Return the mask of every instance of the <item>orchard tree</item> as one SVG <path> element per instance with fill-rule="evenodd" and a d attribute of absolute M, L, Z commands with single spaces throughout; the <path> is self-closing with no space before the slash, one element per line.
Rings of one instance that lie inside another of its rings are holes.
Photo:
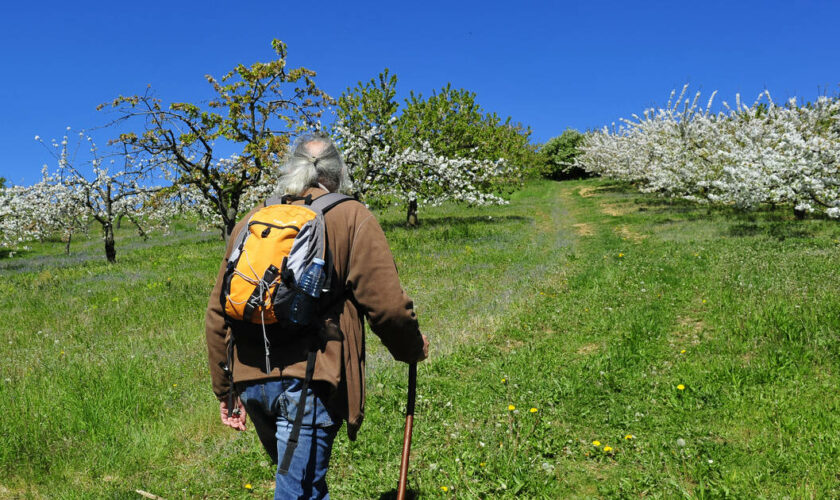
<path fill-rule="evenodd" d="M 587 176 L 587 172 L 575 164 L 574 160 L 580 152 L 579 148 L 585 136 L 576 130 L 569 128 L 559 136 L 549 139 L 542 147 L 539 152 L 542 168 L 541 176 L 556 180 L 579 178 Z"/>
<path fill-rule="evenodd" d="M 723 111 L 712 113 L 713 93 L 704 109 L 698 105 L 700 94 L 687 98 L 685 86 L 677 98 L 673 91 L 666 107 L 645 110 L 642 116 L 633 115 L 633 119 L 624 119 L 619 127 L 588 135 L 575 162 L 590 172 L 634 183 L 643 191 L 700 202 L 730 205 L 742 209 L 751 209 L 763 204 L 791 204 L 798 217 L 813 212 L 840 219 L 840 98 L 823 96 L 815 102 L 799 105 L 795 98 L 782 105 L 776 105 L 768 91 L 763 91 L 752 105 L 745 105 L 737 94 L 734 108 L 723 102 Z"/>
<path fill-rule="evenodd" d="M 387 68 L 376 78 L 365 83 L 359 82 L 354 89 L 349 88 L 339 97 L 333 134 L 342 144 L 345 162 L 349 168 L 355 194 L 361 199 L 366 199 L 368 194 L 375 192 L 377 188 L 387 181 L 385 174 L 385 167 L 398 146 L 396 142 L 397 131 L 395 123 L 399 104 L 395 101 L 397 76 L 390 74 Z"/>
<path fill-rule="evenodd" d="M 405 106 L 397 121 L 398 141 L 402 147 L 418 147 L 427 141 L 438 154 L 450 157 L 467 157 L 482 160 L 496 160 L 501 158 L 518 167 L 525 167 L 533 158 L 534 149 L 529 145 L 530 128 L 513 122 L 510 117 L 503 120 L 495 113 L 486 113 L 477 102 L 475 93 L 464 89 L 454 89 L 448 84 L 427 98 L 412 91 L 405 101 Z"/>
<path fill-rule="evenodd" d="M 357 195 L 363 198 L 399 199 L 406 204 L 408 225 L 417 224 L 417 209 L 419 204 L 437 204 L 449 198 L 475 204 L 504 202 L 500 195 L 519 185 L 521 174 L 520 164 L 510 160 L 527 153 L 529 131 L 510 123 L 510 119 L 502 123 L 495 114 L 485 114 L 475 101 L 475 94 L 464 90 L 454 90 L 448 85 L 427 100 L 413 93 L 405 101 L 405 107 L 400 114 L 395 98 L 397 78 L 386 70 L 376 78 L 347 89 L 338 101 L 337 118 L 333 132 L 342 145 Z"/>
<path fill-rule="evenodd" d="M 146 160 L 136 158 L 129 153 L 126 145 L 119 145 L 123 150 L 101 153 L 91 137 L 81 132 L 79 136 L 79 146 L 85 142 L 88 146 L 88 160 L 79 160 L 76 156 L 78 146 L 71 152 L 66 134 L 59 145 L 53 140 L 53 149 L 47 148 L 57 161 L 58 167 L 55 173 L 50 176 L 45 169 L 44 183 L 61 193 L 56 197 L 85 212 L 74 215 L 68 212 L 67 217 L 89 217 L 101 225 L 106 259 L 110 263 L 116 263 L 115 224 L 120 217 L 127 217 L 136 225 L 141 236 L 146 237 L 146 229 L 142 226 L 145 220 L 162 220 L 162 214 L 158 211 L 152 218 L 147 217 L 148 199 L 161 188 L 152 186 L 157 165 Z"/>
<path fill-rule="evenodd" d="M 128 154 L 165 166 L 174 184 L 192 186 L 218 216 L 223 237 L 227 240 L 237 221 L 238 213 L 243 207 L 243 198 L 249 189 L 259 184 L 266 171 L 275 166 L 277 158 L 285 153 L 293 136 L 307 129 L 320 127 L 320 115 L 332 99 L 314 84 L 315 72 L 303 67 L 287 68 L 287 47 L 282 41 L 274 40 L 271 44 L 278 58 L 268 62 L 256 62 L 250 66 L 238 65 L 219 80 L 209 75 L 205 76 L 216 95 L 204 106 L 182 102 L 166 105 L 149 91 L 141 95 L 118 97 L 109 104 L 122 115 L 115 122 L 139 123 L 139 131 L 121 134 L 117 141 L 125 146 Z M 215 147 L 217 140 L 242 144 L 242 153 L 229 161 L 222 161 Z"/>
<path fill-rule="evenodd" d="M 342 123 L 337 123 L 334 132 L 341 142 L 345 153 L 345 160 L 354 175 L 354 186 L 360 187 L 369 199 L 397 199 L 406 207 L 406 224 L 415 227 L 418 223 L 417 211 L 420 204 L 437 205 L 445 201 L 463 202 L 472 205 L 501 204 L 508 203 L 501 197 L 492 189 L 494 179 L 512 175 L 512 170 L 503 158 L 495 161 L 443 156 L 436 153 L 429 143 L 422 143 L 419 148 L 393 148 L 387 144 L 380 144 L 370 139 L 381 134 L 376 128 L 356 135 L 353 131 L 344 129 Z M 366 173 L 368 177 L 358 177 L 359 173 Z M 356 163 L 362 158 L 367 163 Z"/>
<path fill-rule="evenodd" d="M 42 170 L 42 178 L 37 182 L 29 186 L 13 186 L 0 190 L 0 244 L 8 246 L 33 240 L 42 241 L 47 238 L 57 235 L 66 241 L 65 250 L 68 254 L 73 234 L 87 231 L 86 211 L 74 189 L 66 183 L 55 173 L 50 173 L 46 165 Z M 53 142 L 53 151 L 62 151 L 66 155 L 66 137 L 63 145 Z M 41 141 L 37 135 L 36 140 Z"/>

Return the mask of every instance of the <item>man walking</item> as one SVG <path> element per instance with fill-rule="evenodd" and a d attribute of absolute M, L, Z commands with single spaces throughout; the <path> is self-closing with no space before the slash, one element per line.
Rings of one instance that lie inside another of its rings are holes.
<path fill-rule="evenodd" d="M 421 361 L 428 356 L 428 340 L 420 333 L 412 301 L 401 288 L 395 264 L 383 231 L 374 217 L 360 202 L 348 201 L 337 205 L 325 214 L 327 246 L 331 254 L 338 285 L 339 297 L 315 323 L 327 341 L 317 353 L 311 383 L 306 391 L 304 408 L 299 407 L 310 346 L 305 339 L 283 336 L 281 332 L 269 333 L 270 352 L 267 366 L 263 336 L 234 331 L 226 324 L 220 298 L 225 270 L 235 239 L 257 207 L 234 228 L 207 310 L 205 323 L 213 390 L 220 403 L 221 421 L 236 430 L 246 430 L 246 414 L 250 416 L 261 442 L 275 463 L 285 454 L 297 412 L 303 412 L 299 443 L 293 450 L 288 470 L 276 472 L 275 499 L 298 498 L 328 498 L 326 476 L 333 441 L 342 422 L 346 420 L 349 439 L 354 440 L 364 418 L 364 317 L 396 360 L 409 363 Z M 277 193 L 315 199 L 329 192 L 342 192 L 350 186 L 347 169 L 336 146 L 327 135 L 309 134 L 297 140 L 284 166 Z M 231 357 L 233 388 L 227 375 L 228 341 L 235 339 Z M 231 390 L 238 394 L 233 411 L 229 413 L 227 399 Z"/>

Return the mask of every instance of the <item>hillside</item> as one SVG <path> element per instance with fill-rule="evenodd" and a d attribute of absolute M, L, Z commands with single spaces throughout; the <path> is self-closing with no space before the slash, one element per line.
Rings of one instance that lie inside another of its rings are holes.
<path fill-rule="evenodd" d="M 509 206 L 472 208 L 450 205 L 420 210 L 421 228 L 406 229 L 402 210 L 379 211 L 407 292 L 415 299 L 422 328 L 432 341 L 432 358 L 420 365 L 410 485 L 424 497 L 540 498 L 642 496 L 829 497 L 838 493 L 840 458 L 840 304 L 840 227 L 835 220 L 796 220 L 786 211 L 735 212 L 646 197 L 614 182 L 589 180 L 572 182 L 533 182 L 514 195 Z M 199 233 L 183 223 L 171 234 L 144 241 L 124 228 L 117 238 L 118 264 L 106 265 L 98 237 L 75 243 L 67 257 L 60 243 L 38 244 L 22 255 L 0 258 L 0 353 L 4 359 L 0 395 L 7 408 L 0 418 L 0 498 L 137 498 L 136 488 L 168 498 L 265 498 L 273 488 L 273 474 L 253 432 L 237 434 L 222 427 L 208 381 L 202 318 L 223 250 L 216 233 Z M 370 333 L 367 417 L 357 441 L 351 444 L 341 430 L 333 454 L 330 485 L 333 498 L 379 498 L 397 485 L 407 370 L 391 360 Z"/>

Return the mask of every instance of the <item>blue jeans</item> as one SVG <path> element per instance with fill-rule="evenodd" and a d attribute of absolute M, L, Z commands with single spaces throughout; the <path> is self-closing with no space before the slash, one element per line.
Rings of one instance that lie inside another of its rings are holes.
<path fill-rule="evenodd" d="M 313 381 L 308 389 L 300 436 L 287 474 L 276 474 L 275 500 L 290 499 L 329 499 L 326 482 L 326 477 L 334 439 L 342 422 L 330 416 L 324 403 L 325 396 L 324 383 Z M 263 445 L 275 463 L 282 459 L 298 408 L 303 381 L 299 379 L 283 378 L 245 385 L 240 391 L 240 399 L 246 410 Z"/>

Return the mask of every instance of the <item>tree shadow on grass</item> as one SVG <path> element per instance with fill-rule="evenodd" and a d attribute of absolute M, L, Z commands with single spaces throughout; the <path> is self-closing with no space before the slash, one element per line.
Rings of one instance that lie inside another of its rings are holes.
<path fill-rule="evenodd" d="M 381 226 L 384 231 L 396 229 L 414 229 L 444 227 L 466 224 L 496 224 L 514 222 L 531 221 L 531 218 L 520 216 L 510 215 L 508 216 L 483 216 L 453 217 L 437 217 L 419 218 L 419 225 L 414 227 L 409 226 L 403 221 L 382 221 Z"/>
<path fill-rule="evenodd" d="M 688 214 L 700 217 L 708 214 L 708 208 L 687 200 L 667 198 L 655 198 L 651 199 L 645 198 L 637 198 L 633 200 L 639 207 L 638 212 L 648 212 L 653 214 L 670 213 Z"/>
<path fill-rule="evenodd" d="M 30 250 L 26 250 L 5 248 L 0 248 L 0 260 L 14 258 L 14 257 L 21 258 L 32 252 Z"/>
<path fill-rule="evenodd" d="M 772 221 L 768 222 L 760 221 L 754 222 L 744 222 L 731 225 L 724 231 L 727 236 L 742 237 L 767 236 L 782 241 L 790 238 L 809 238 L 816 235 L 812 228 L 804 226 L 799 221 Z"/>

